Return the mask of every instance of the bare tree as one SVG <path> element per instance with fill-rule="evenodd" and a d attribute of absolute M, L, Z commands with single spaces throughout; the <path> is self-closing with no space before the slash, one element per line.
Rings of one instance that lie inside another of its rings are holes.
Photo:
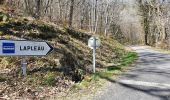
<path fill-rule="evenodd" d="M 24 9 L 24 15 L 27 16 L 31 16 L 38 19 L 48 18 L 49 20 L 59 25 L 72 27 L 73 28 L 82 29 L 90 31 L 93 33 L 101 33 L 106 34 L 110 32 L 111 27 L 110 27 L 115 20 L 116 18 L 118 21 L 118 17 L 115 16 L 119 15 L 118 12 L 120 13 L 120 10 L 118 9 L 120 5 L 117 5 L 116 0 L 19 0 L 20 4 L 19 9 Z"/>
<path fill-rule="evenodd" d="M 70 10 L 69 19 L 69 27 L 72 27 L 73 16 L 74 6 L 74 0 L 71 0 Z"/>

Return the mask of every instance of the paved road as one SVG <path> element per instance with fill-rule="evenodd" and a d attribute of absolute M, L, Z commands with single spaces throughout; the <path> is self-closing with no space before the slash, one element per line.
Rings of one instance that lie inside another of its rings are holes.
<path fill-rule="evenodd" d="M 139 55 L 139 61 L 138 59 L 136 66 L 135 64 L 135 68 L 121 76 L 120 78 L 115 81 L 109 80 L 111 83 L 104 92 L 97 96 L 96 96 L 95 100 L 170 100 L 170 55 L 160 53 L 160 52 L 144 47 L 140 46 L 135 46 L 137 47 L 132 47 Z"/>

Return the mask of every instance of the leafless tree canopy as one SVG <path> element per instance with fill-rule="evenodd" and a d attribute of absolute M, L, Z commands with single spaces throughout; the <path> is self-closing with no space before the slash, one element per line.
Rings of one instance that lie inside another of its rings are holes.
<path fill-rule="evenodd" d="M 8 4 L 8 6 L 11 6 L 20 10 L 21 11 L 22 11 L 24 16 L 29 16 L 33 17 L 37 19 L 45 19 L 43 20 L 54 22 L 54 23 L 62 26 L 66 26 L 78 29 L 82 29 L 90 31 L 93 33 L 105 33 L 106 36 L 110 31 L 110 27 L 112 23 L 116 23 L 117 22 L 119 13 L 122 8 L 117 0 L 7 0 Z"/>
<path fill-rule="evenodd" d="M 143 16 L 145 35 L 145 44 L 152 45 L 159 47 L 165 48 L 169 48 L 170 35 L 169 33 L 170 29 L 169 25 L 170 19 L 169 21 L 170 16 L 170 12 L 169 14 L 170 9 L 170 5 L 168 0 L 140 0 L 139 2 L 140 4 L 141 10 L 143 13 L 142 17 Z"/>
<path fill-rule="evenodd" d="M 68 27 L 72 28 L 85 30 L 95 34 L 101 34 L 110 35 L 114 35 L 118 39 L 122 39 L 130 41 L 134 43 L 144 43 L 148 45 L 158 46 L 164 44 L 165 48 L 169 48 L 169 37 L 170 37 L 169 33 L 170 29 L 169 25 L 170 21 L 170 5 L 169 0 L 1 0 L 0 3 L 13 8 L 15 10 L 22 12 L 22 16 L 27 16 L 46 21 L 52 22 L 60 26 Z"/>

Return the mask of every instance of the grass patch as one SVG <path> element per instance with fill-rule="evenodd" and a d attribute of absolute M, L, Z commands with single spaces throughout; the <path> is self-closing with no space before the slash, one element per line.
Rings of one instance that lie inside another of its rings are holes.
<path fill-rule="evenodd" d="M 110 71 L 121 70 L 121 67 L 115 66 L 109 66 L 107 69 L 107 71 Z"/>
<path fill-rule="evenodd" d="M 119 63 L 121 64 L 117 66 L 111 66 L 107 67 L 104 71 L 98 72 L 92 75 L 93 76 L 88 76 L 88 78 L 86 78 L 80 83 L 76 84 L 73 88 L 80 89 L 84 89 L 85 87 L 89 87 L 87 86 L 94 83 L 96 84 L 101 82 L 100 81 L 101 79 L 112 80 L 113 82 L 114 75 L 116 76 L 121 74 L 123 70 L 124 69 L 130 65 L 138 58 L 137 53 L 131 52 L 129 52 L 123 56 Z"/>
<path fill-rule="evenodd" d="M 131 64 L 136 60 L 138 56 L 137 57 L 137 53 L 131 52 L 128 53 L 124 56 L 120 62 L 121 64 L 119 67 L 127 66 Z"/>
<path fill-rule="evenodd" d="M 87 87 L 91 84 L 87 81 L 83 81 L 79 83 L 75 85 L 74 84 L 74 88 L 78 89 L 76 90 L 84 89 L 89 88 Z"/>
<path fill-rule="evenodd" d="M 138 56 L 137 57 L 137 53 L 132 52 L 128 52 L 125 56 L 123 56 L 120 62 L 120 65 L 116 66 L 111 66 L 107 67 L 107 69 L 105 71 L 96 73 L 95 75 L 99 76 L 101 78 L 107 78 L 105 79 L 110 78 L 114 75 L 118 75 L 121 74 L 121 73 L 125 66 L 126 67 L 127 67 L 131 64 L 136 60 Z"/>
<path fill-rule="evenodd" d="M 49 70 L 47 73 L 41 74 L 37 73 L 32 75 L 28 75 L 26 81 L 27 84 L 30 85 L 37 86 L 35 85 L 42 86 L 51 86 L 49 87 L 54 86 L 56 86 L 56 78 L 57 76 L 55 72 L 50 72 Z"/>

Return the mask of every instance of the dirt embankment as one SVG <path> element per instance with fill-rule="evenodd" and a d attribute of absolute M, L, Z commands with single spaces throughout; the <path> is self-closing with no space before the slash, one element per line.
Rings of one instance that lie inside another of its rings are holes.
<path fill-rule="evenodd" d="M 8 21 L 0 22 L 0 39 L 14 39 L 12 40 L 22 39 L 38 41 L 46 41 L 50 43 L 54 47 L 54 51 L 49 55 L 45 57 L 27 57 L 28 65 L 28 71 L 27 69 L 28 76 L 25 78 L 23 78 L 21 72 L 20 65 L 21 57 L 0 57 L 0 97 L 7 98 L 14 98 L 12 99 L 21 98 L 19 99 L 26 98 L 44 98 L 48 96 L 56 94 L 57 95 L 63 91 L 67 91 L 74 83 L 79 82 L 84 79 L 85 76 L 91 74 L 92 70 L 92 50 L 87 47 L 87 42 L 91 35 L 84 32 L 76 31 L 72 29 L 58 27 L 58 26 L 46 23 L 40 21 L 30 20 L 26 18 L 19 18 L 17 19 L 9 18 Z M 127 52 L 125 51 L 123 46 L 116 41 L 111 38 L 103 37 L 105 36 L 100 36 L 102 42 L 102 46 L 97 50 L 97 71 L 105 70 L 107 64 L 113 63 L 117 64 L 121 59 Z"/>

